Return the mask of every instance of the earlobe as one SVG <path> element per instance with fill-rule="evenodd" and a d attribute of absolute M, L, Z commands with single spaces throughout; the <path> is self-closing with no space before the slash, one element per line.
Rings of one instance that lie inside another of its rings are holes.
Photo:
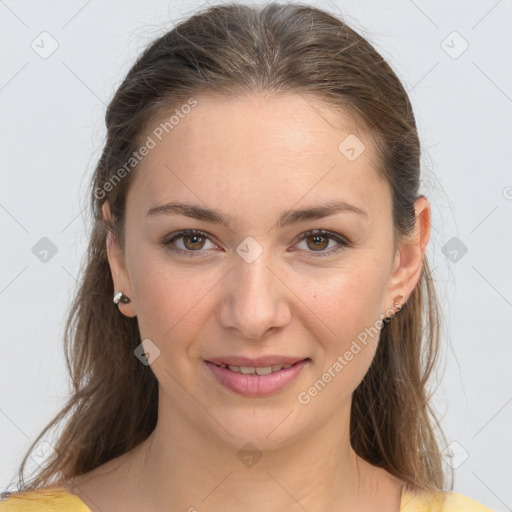
<path fill-rule="evenodd" d="M 136 312 L 134 302 L 131 297 L 133 295 L 129 276 L 126 268 L 124 255 L 117 239 L 109 228 L 112 220 L 109 202 L 104 202 L 102 209 L 104 222 L 107 227 L 106 243 L 107 255 L 113 281 L 114 295 L 111 302 L 119 307 L 119 311 L 124 315 L 128 317 L 136 317 Z"/>

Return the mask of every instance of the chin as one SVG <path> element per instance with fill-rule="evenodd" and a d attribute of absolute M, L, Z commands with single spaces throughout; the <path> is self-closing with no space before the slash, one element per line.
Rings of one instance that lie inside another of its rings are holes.
<path fill-rule="evenodd" d="M 245 407 L 239 407 L 215 416 L 216 422 L 209 417 L 208 426 L 211 434 L 217 437 L 226 444 L 238 450 L 250 443 L 255 446 L 257 450 L 265 451 L 278 449 L 291 443 L 296 439 L 300 438 L 300 423 L 297 419 L 297 406 L 293 405 L 255 409 L 253 405 Z"/>

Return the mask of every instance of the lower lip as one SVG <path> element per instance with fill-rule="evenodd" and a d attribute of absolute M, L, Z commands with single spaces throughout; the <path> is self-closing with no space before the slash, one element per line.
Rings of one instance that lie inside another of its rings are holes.
<path fill-rule="evenodd" d="M 220 367 L 208 361 L 205 361 L 208 367 L 218 382 L 232 391 L 245 396 L 266 396 L 277 392 L 283 389 L 291 383 L 308 363 L 308 359 L 295 363 L 292 367 L 274 372 L 268 375 L 261 376 L 256 374 L 244 374 L 232 371 L 226 368 Z"/>

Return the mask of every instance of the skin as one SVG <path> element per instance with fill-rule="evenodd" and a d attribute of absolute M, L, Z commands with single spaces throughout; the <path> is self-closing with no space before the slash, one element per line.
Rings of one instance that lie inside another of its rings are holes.
<path fill-rule="evenodd" d="M 68 484 L 93 510 L 202 510 L 289 511 L 362 510 L 398 511 L 402 481 L 358 458 L 348 442 L 351 396 L 370 366 L 379 337 L 370 337 L 367 344 L 308 404 L 299 403 L 298 394 L 309 389 L 363 331 L 393 312 L 394 297 L 401 295 L 404 304 L 419 281 L 423 255 L 430 236 L 431 208 L 425 196 L 415 201 L 416 227 L 411 238 L 393 247 L 390 186 L 377 176 L 371 137 L 357 129 L 349 115 L 341 116 L 315 98 L 292 94 L 276 97 L 255 94 L 238 98 L 198 97 L 198 105 L 144 158 L 128 193 L 124 249 L 116 238 L 109 237 L 108 252 L 115 290 L 122 290 L 132 301 L 118 306 L 123 315 L 137 316 L 142 339 L 150 339 L 161 353 L 150 365 L 159 383 L 159 424 L 149 438 L 135 449 Z M 227 390 L 212 377 L 203 359 L 231 354 L 252 357 L 271 353 L 312 359 L 288 387 L 269 397 L 245 397 Z M 367 211 L 367 216 L 344 212 L 283 227 L 275 225 L 283 211 L 309 207 L 340 199 Z M 150 208 L 177 200 L 222 211 L 229 220 L 229 227 L 179 215 L 146 216 Z M 177 248 L 201 251 L 191 256 L 177 255 L 159 242 L 182 229 L 200 229 L 211 238 L 174 242 Z M 330 238 L 318 249 L 312 238 L 297 240 L 301 234 L 314 229 L 325 229 L 348 239 L 352 244 L 330 253 L 339 243 Z M 341 141 L 354 132 L 367 148 L 352 162 L 337 149 Z M 252 236 L 263 251 L 249 264 L 235 250 L 247 236 Z M 236 453 L 250 441 L 262 456 L 251 468 L 243 465 Z M 111 216 L 107 202 L 103 210 L 106 219 Z"/>

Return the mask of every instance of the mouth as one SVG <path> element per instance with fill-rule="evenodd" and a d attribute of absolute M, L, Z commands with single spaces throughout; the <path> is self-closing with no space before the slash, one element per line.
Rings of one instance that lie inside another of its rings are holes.
<path fill-rule="evenodd" d="M 297 364 L 303 361 L 309 360 L 309 357 L 295 362 L 296 363 L 291 364 L 290 363 L 284 364 L 276 364 L 265 366 L 243 366 L 221 363 L 219 364 L 211 363 L 218 367 L 224 368 L 236 373 L 240 373 L 246 375 L 255 375 L 264 376 L 273 373 L 279 372 L 284 369 L 288 369 Z"/>
<path fill-rule="evenodd" d="M 252 363 L 252 366 L 247 363 L 242 367 L 239 358 L 236 362 L 240 364 L 230 364 L 236 361 L 223 362 L 218 360 L 205 360 L 206 364 L 216 381 L 229 390 L 238 394 L 252 397 L 265 396 L 276 393 L 288 387 L 304 368 L 311 363 L 310 357 L 302 359 L 294 358 L 287 358 L 289 362 L 285 362 L 283 357 L 281 361 L 274 360 L 275 364 L 270 364 L 270 361 L 265 363 L 265 367 L 259 363 Z"/>

